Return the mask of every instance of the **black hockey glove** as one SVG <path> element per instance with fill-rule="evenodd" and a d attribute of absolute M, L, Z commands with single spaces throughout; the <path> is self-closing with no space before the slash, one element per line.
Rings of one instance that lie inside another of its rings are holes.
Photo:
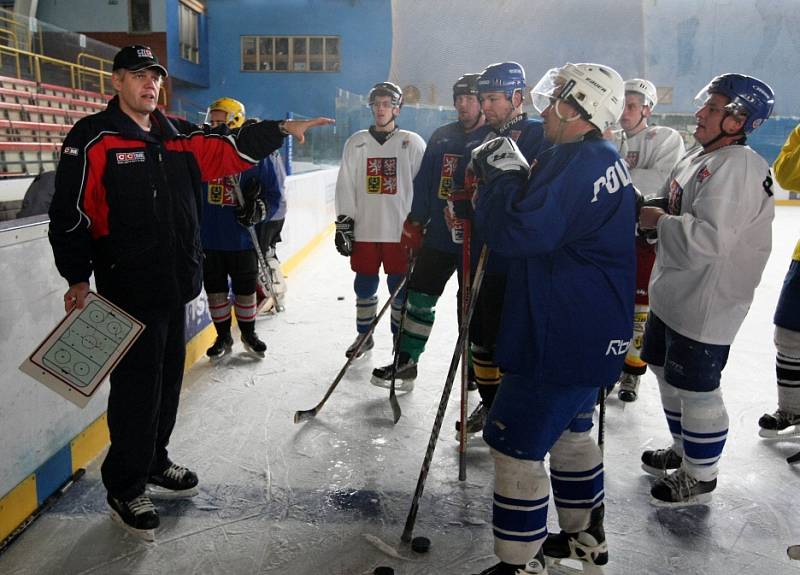
<path fill-rule="evenodd" d="M 654 207 L 661 208 L 664 212 L 669 213 L 668 208 L 668 201 L 666 197 L 648 196 L 643 198 L 637 189 L 636 218 L 637 224 L 636 228 L 638 236 L 644 239 L 649 243 L 654 244 L 657 242 L 657 229 L 648 229 L 646 230 L 639 228 L 638 224 L 640 211 L 642 207 Z"/>
<path fill-rule="evenodd" d="M 264 203 L 261 199 L 256 197 L 252 200 L 245 199 L 245 205 L 236 207 L 235 212 L 236 218 L 239 224 L 245 227 L 250 227 L 262 221 L 266 215 L 266 207 Z"/>
<path fill-rule="evenodd" d="M 254 176 L 244 181 L 244 182 L 241 186 L 242 195 L 246 204 L 247 203 L 253 201 L 262 195 L 262 184 L 260 180 Z"/>
<path fill-rule="evenodd" d="M 519 174 L 522 179 L 527 179 L 530 167 L 527 161 L 519 149 L 514 140 L 508 137 L 498 137 L 474 149 L 471 154 L 472 158 L 470 164 L 475 175 L 479 182 L 490 186 L 495 179 L 501 175 L 508 173 Z"/>
<path fill-rule="evenodd" d="M 353 250 L 354 234 L 354 219 L 345 215 L 339 215 L 336 221 L 335 244 L 337 251 L 342 255 L 347 257 L 351 255 Z"/>

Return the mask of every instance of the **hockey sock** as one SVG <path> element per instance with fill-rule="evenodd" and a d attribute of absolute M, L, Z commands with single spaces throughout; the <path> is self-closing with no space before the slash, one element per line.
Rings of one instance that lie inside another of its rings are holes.
<path fill-rule="evenodd" d="M 491 351 L 472 343 L 471 348 L 472 362 L 476 381 L 479 393 L 484 404 L 487 408 L 491 406 L 502 377 L 499 367 L 493 362 L 493 355 Z"/>
<path fill-rule="evenodd" d="M 207 296 L 209 307 L 209 312 L 212 320 L 216 325 L 220 323 L 227 322 L 229 332 L 231 317 L 231 306 L 228 293 L 219 293 L 208 293 Z"/>
<path fill-rule="evenodd" d="M 400 341 L 400 350 L 407 353 L 416 364 L 424 350 L 430 334 L 435 317 L 435 307 L 439 296 L 426 294 L 410 289 L 407 293 L 408 299 L 406 317 Z"/>
<path fill-rule="evenodd" d="M 661 396 L 662 406 L 673 441 L 673 449 L 678 455 L 683 456 L 683 436 L 681 424 L 682 409 L 680 396 L 677 388 L 667 383 L 665 378 L 663 366 L 658 366 L 650 365 L 650 369 L 656 376 L 659 386 Z"/>
<path fill-rule="evenodd" d="M 776 371 L 778 390 L 778 408 L 784 411 L 795 414 L 800 414 L 800 332 L 795 331 L 776 326 L 774 340 L 777 351 L 776 360 Z"/>
<path fill-rule="evenodd" d="M 567 532 L 573 533 L 585 530 L 590 524 L 591 511 L 603 502 L 604 494 L 604 476 L 602 454 L 590 430 L 583 432 L 574 432 L 567 430 L 559 438 L 550 451 L 550 467 L 552 490 L 561 529 Z"/>
<path fill-rule="evenodd" d="M 646 372 L 647 364 L 641 360 L 641 355 L 645 326 L 650 306 L 637 304 L 634 309 L 633 337 L 631 343 L 624 361 L 623 372 L 634 375 L 642 375 Z"/>
<path fill-rule="evenodd" d="M 379 283 L 379 277 L 376 275 L 369 275 L 357 273 L 354 282 L 354 289 L 356 296 L 356 311 L 357 329 L 358 333 L 367 333 L 377 314 L 378 300 L 376 293 Z"/>
<path fill-rule="evenodd" d="M 526 564 L 538 551 L 547 534 L 547 511 L 550 487 L 543 461 L 519 460 L 492 449 L 492 455 L 495 462 L 495 479 L 493 509 L 494 552 L 503 561 L 510 564 Z"/>
<path fill-rule="evenodd" d="M 722 396 L 721 388 L 706 392 L 697 392 L 678 390 L 682 401 L 683 455 L 683 466 L 690 475 L 701 481 L 709 481 L 715 478 L 718 472 L 718 465 L 727 437 L 729 420 Z"/>
<path fill-rule="evenodd" d="M 253 293 L 244 295 L 238 294 L 234 294 L 234 310 L 238 325 L 246 322 L 254 323 L 257 312 L 256 297 L 255 291 Z"/>
<path fill-rule="evenodd" d="M 396 335 L 398 331 L 403 305 L 406 295 L 406 288 L 403 287 L 391 304 L 391 330 L 394 335 Z M 404 274 L 388 274 L 386 280 L 389 291 L 391 294 L 396 289 L 405 276 Z"/>
<path fill-rule="evenodd" d="M 231 319 L 229 315 L 228 318 L 225 320 L 217 322 L 217 321 L 213 322 L 216 332 L 218 336 L 225 336 L 230 334 L 231 328 Z"/>

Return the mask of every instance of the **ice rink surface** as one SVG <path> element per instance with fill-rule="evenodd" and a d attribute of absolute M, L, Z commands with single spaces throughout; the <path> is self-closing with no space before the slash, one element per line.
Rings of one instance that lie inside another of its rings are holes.
<path fill-rule="evenodd" d="M 152 574 L 221 574 L 348 575 L 371 574 L 377 565 L 391 565 L 397 575 L 477 573 L 494 562 L 491 531 L 492 463 L 488 448 L 479 439 L 470 444 L 466 482 L 458 482 L 458 457 L 453 424 L 458 415 L 459 393 L 454 389 L 419 511 L 414 534 L 432 539 L 430 553 L 419 555 L 399 543 L 455 342 L 455 280 L 451 281 L 437 308 L 437 318 L 414 391 L 399 397 L 403 418 L 394 426 L 387 391 L 369 384 L 371 369 L 392 360 L 388 318 L 377 328 L 375 349 L 354 365 L 316 418 L 301 424 L 292 423 L 294 411 L 315 406 L 345 361 L 344 352 L 355 336 L 354 280 L 347 261 L 335 252 L 332 237 L 289 278 L 285 314 L 259 319 L 257 330 L 270 347 L 263 362 L 242 356 L 239 342 L 226 364 L 213 366 L 202 360 L 187 374 L 177 426 L 170 446 L 172 459 L 199 472 L 201 493 L 190 501 L 157 502 L 162 521 L 154 544 L 146 544 L 110 522 L 98 462 L 0 557 L 0 573 L 5 575 Z M 605 455 L 606 527 L 610 558 L 605 574 L 800 574 L 800 563 L 786 558 L 786 546 L 800 542 L 800 466 L 789 466 L 784 459 L 800 449 L 800 440 L 767 441 L 757 437 L 758 416 L 777 407 L 771 318 L 798 233 L 800 209 L 778 206 L 774 227 L 773 251 L 749 315 L 734 344 L 722 384 L 730 419 L 730 430 L 712 503 L 678 510 L 657 509 L 649 503 L 650 478 L 638 466 L 641 450 L 667 446 L 669 437 L 653 374 L 645 375 L 637 402 L 623 405 L 614 394 L 608 400 Z M 478 399 L 475 391 L 470 396 L 470 411 Z M 551 508 L 550 527 L 557 530 Z"/>

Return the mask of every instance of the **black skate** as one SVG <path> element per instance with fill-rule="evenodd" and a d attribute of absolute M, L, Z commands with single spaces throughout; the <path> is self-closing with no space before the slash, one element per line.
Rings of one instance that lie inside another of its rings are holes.
<path fill-rule="evenodd" d="M 577 573 L 583 573 L 587 575 L 602 575 L 603 571 L 600 566 L 607 564 L 608 560 L 608 552 L 603 524 L 604 510 L 603 504 L 591 511 L 590 524 L 586 530 L 575 533 L 569 533 L 562 531 L 557 534 L 549 534 L 542 547 L 548 566 L 555 564 L 563 568 L 568 568 Z M 562 565 L 561 561 L 568 561 L 579 562 L 581 569 L 573 569 L 567 565 Z"/>
<path fill-rule="evenodd" d="M 651 489 L 651 503 L 656 506 L 667 507 L 681 507 L 708 503 L 711 499 L 711 495 L 717 484 L 716 478 L 709 481 L 700 481 L 689 474 L 682 468 L 669 475 L 655 481 Z"/>
<path fill-rule="evenodd" d="M 666 449 L 650 450 L 644 451 L 641 456 L 642 465 L 642 469 L 648 473 L 657 477 L 663 477 L 670 471 L 680 468 L 682 463 L 682 456 L 678 455 L 671 447 Z"/>
<path fill-rule="evenodd" d="M 160 473 L 151 475 L 148 479 L 146 487 L 146 492 L 149 497 L 156 499 L 176 499 L 189 498 L 197 495 L 198 476 L 194 472 L 185 467 L 173 463 Z"/>
<path fill-rule="evenodd" d="M 766 414 L 762 415 L 758 422 L 760 428 L 759 435 L 764 438 L 780 438 L 800 436 L 800 414 L 795 414 L 779 409 L 772 414 Z"/>
<path fill-rule="evenodd" d="M 503 562 L 497 564 L 482 571 L 478 575 L 526 575 L 525 566 L 523 565 L 513 565 Z M 546 574 L 546 571 L 540 573 Z"/>
<path fill-rule="evenodd" d="M 254 331 L 245 331 L 241 333 L 241 340 L 247 353 L 253 357 L 261 359 L 265 358 L 265 353 L 267 346 L 258 336 Z"/>
<path fill-rule="evenodd" d="M 417 364 L 412 360 L 407 352 L 400 352 L 397 370 L 395 374 L 395 391 L 412 391 L 414 387 L 414 381 L 417 376 Z M 394 366 L 394 362 L 383 367 L 375 368 L 372 373 L 371 383 L 376 386 L 386 388 L 391 388 L 392 377 Z"/>
<path fill-rule="evenodd" d="M 213 345 L 207 349 L 206 354 L 211 360 L 214 363 L 220 360 L 227 355 L 231 353 L 232 350 L 233 340 L 230 333 L 222 335 L 218 335 Z"/>
<path fill-rule="evenodd" d="M 364 356 L 364 354 L 374 347 L 374 340 L 370 334 L 359 350 L 358 348 L 362 339 L 362 334 L 359 334 L 351 345 L 347 349 L 345 353 L 347 358 L 352 358 L 358 349 L 358 353 L 354 359 L 358 359 Z"/>
<path fill-rule="evenodd" d="M 637 400 L 640 377 L 641 376 L 627 373 L 623 373 L 619 381 L 618 397 L 621 401 L 628 402 L 633 402 Z"/>
<path fill-rule="evenodd" d="M 128 501 L 123 501 L 113 497 L 109 494 L 106 499 L 111 510 L 111 519 L 129 532 L 149 542 L 155 541 L 154 531 L 160 524 L 160 519 L 155 507 L 149 497 L 143 494 Z"/>
<path fill-rule="evenodd" d="M 528 574 L 543 575 L 547 575 L 548 573 L 546 562 L 542 548 L 540 548 L 536 555 L 525 565 L 524 573 Z"/>
<path fill-rule="evenodd" d="M 485 425 L 489 409 L 481 401 L 468 417 L 466 423 L 466 432 L 468 439 L 477 434 L 481 433 Z M 456 440 L 460 442 L 460 436 L 461 420 L 455 421 L 456 436 Z"/>

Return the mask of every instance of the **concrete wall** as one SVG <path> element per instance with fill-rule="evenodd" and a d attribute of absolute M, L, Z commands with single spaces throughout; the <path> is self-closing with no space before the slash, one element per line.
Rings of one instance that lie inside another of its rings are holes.
<path fill-rule="evenodd" d="M 18 370 L 19 365 L 64 315 L 62 295 L 66 288 L 65 282 L 56 272 L 47 236 L 47 221 L 42 216 L 0 224 L 0 276 L 4 278 L 4 288 L 0 296 L 0 426 L 0 515 L 8 511 L 2 504 L 2 498 L 43 465 L 106 410 L 108 387 L 105 383 L 85 409 L 78 408 Z M 287 182 L 288 211 L 279 252 L 282 261 L 296 263 L 308 246 L 329 228 L 334 219 L 333 198 L 337 168 L 288 177 Z M 187 318 L 194 326 L 194 331 L 209 321 L 207 315 L 203 318 L 189 317 L 197 312 L 204 313 L 205 306 L 200 302 L 188 310 Z M 64 479 L 52 483 L 57 487 Z"/>

